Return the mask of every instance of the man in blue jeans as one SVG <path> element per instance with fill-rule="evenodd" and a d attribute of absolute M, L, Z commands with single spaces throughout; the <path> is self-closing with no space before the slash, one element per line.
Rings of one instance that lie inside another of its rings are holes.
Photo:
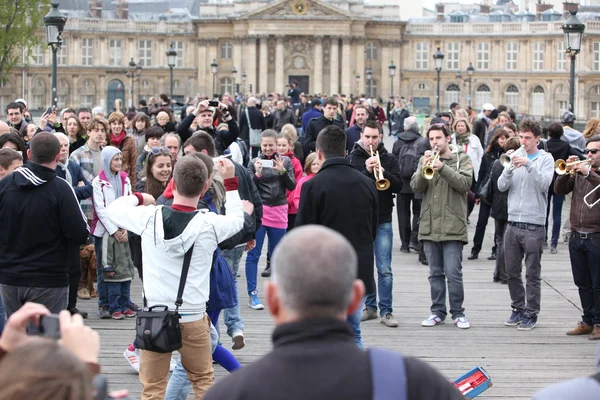
<path fill-rule="evenodd" d="M 467 329 L 471 326 L 465 316 L 463 307 L 464 293 L 462 274 L 462 252 L 464 244 L 468 243 L 467 230 L 467 202 L 466 195 L 473 181 L 473 170 L 470 158 L 461 149 L 450 144 L 451 137 L 445 124 L 431 124 L 427 131 L 427 136 L 433 151 L 427 151 L 420 160 L 418 168 L 411 180 L 411 187 L 415 193 L 424 193 L 420 217 L 419 240 L 423 241 L 424 249 L 430 268 L 429 278 L 432 304 L 430 309 L 431 315 L 422 322 L 421 326 L 430 327 L 442 324 L 447 316 L 446 301 L 446 281 L 449 294 L 450 312 L 456 326 L 461 329 Z M 425 166 L 430 171 L 424 173 Z"/>
<path fill-rule="evenodd" d="M 392 300 L 393 278 L 391 265 L 393 242 L 392 215 L 395 194 L 399 193 L 402 188 L 402 180 L 398 160 L 392 153 L 388 153 L 382 141 L 383 137 L 383 132 L 380 124 L 375 121 L 366 121 L 362 128 L 359 139 L 355 144 L 348 158 L 352 165 L 375 182 L 382 174 L 383 178 L 389 182 L 388 187 L 380 186 L 383 182 L 378 182 L 379 214 L 379 222 L 377 228 L 377 234 L 374 244 L 374 249 L 378 279 L 377 291 L 379 295 L 379 304 L 377 302 L 377 294 L 374 290 L 367 293 L 365 300 L 365 307 L 361 315 L 361 320 L 365 321 L 378 318 L 377 310 L 379 306 L 379 311 L 381 318 L 380 322 L 389 327 L 397 327 L 399 323 L 393 318 Z M 373 289 L 376 285 L 372 277 Z"/>

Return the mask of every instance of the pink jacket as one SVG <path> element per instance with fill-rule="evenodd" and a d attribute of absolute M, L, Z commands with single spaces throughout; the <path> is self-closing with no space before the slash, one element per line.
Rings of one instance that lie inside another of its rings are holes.
<path fill-rule="evenodd" d="M 294 175 L 294 177 L 296 182 L 303 178 L 303 171 L 302 166 L 299 160 L 295 156 L 291 151 L 284 155 L 291 159 Z M 288 214 L 297 214 L 298 209 L 297 204 L 295 206 L 294 197 L 295 194 L 298 187 L 291 191 L 287 189 L 286 194 L 288 205 Z"/>
<path fill-rule="evenodd" d="M 302 186 L 305 182 L 309 180 L 315 176 L 315 174 L 309 174 L 311 175 L 304 176 L 300 178 L 297 182 L 296 187 L 293 193 L 293 203 L 296 210 L 298 209 L 299 205 L 300 197 Z"/>

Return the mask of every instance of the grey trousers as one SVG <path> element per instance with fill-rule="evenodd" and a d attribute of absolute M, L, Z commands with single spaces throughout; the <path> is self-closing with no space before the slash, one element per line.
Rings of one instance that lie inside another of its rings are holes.
<path fill-rule="evenodd" d="M 526 315 L 535 316 L 540 312 L 541 290 L 541 258 L 543 251 L 543 245 L 545 241 L 545 230 L 544 226 L 532 227 L 529 229 L 522 229 L 512 226 L 508 223 L 505 232 L 504 241 L 506 273 L 507 273 L 509 290 L 512 302 L 511 306 L 515 309 L 523 311 Z M 526 275 L 526 287 L 524 287 L 522 277 L 522 261 L 525 257 Z"/>
<path fill-rule="evenodd" d="M 68 302 L 69 287 L 53 288 L 26 287 L 6 285 L 0 285 L 0 291 L 6 312 L 7 318 L 19 309 L 27 302 L 32 302 L 44 305 L 51 313 L 56 314 L 66 309 Z"/>

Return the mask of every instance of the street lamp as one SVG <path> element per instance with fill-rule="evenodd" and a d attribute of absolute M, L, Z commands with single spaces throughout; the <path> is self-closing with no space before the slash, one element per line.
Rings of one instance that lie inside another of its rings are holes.
<path fill-rule="evenodd" d="M 57 106 L 57 53 L 63 44 L 62 35 L 65 24 L 66 24 L 67 17 L 58 10 L 58 3 L 52 3 L 52 7 L 48 14 L 44 18 L 44 22 L 46 30 L 48 47 L 49 45 L 52 51 L 52 105 L 55 109 Z"/>
<path fill-rule="evenodd" d="M 468 105 L 469 107 L 471 106 L 472 90 L 472 77 L 475 71 L 474 67 L 473 67 L 471 62 L 470 61 L 469 66 L 466 71 L 467 71 L 469 87 Z"/>
<path fill-rule="evenodd" d="M 393 98 L 394 94 L 393 82 L 396 71 L 396 66 L 393 62 L 393 61 L 389 64 L 388 68 L 389 74 L 391 81 L 391 95 Z"/>
<path fill-rule="evenodd" d="M 586 26 L 577 18 L 576 11 L 571 11 L 571 15 L 562 26 L 564 34 L 566 46 L 566 52 L 570 54 L 571 59 L 570 74 L 569 112 L 574 112 L 575 82 L 575 63 L 577 54 L 580 52 L 583 34 Z"/>
<path fill-rule="evenodd" d="M 215 59 L 212 60 L 214 61 L 210 64 L 211 72 L 213 76 L 212 87 L 212 91 L 214 97 L 215 94 L 215 83 L 216 75 L 218 71 L 218 64 Z"/>
<path fill-rule="evenodd" d="M 167 62 L 170 69 L 170 97 L 172 100 L 173 96 L 173 68 L 175 67 L 177 54 L 177 53 L 172 42 L 169 48 L 166 53 L 167 58 Z"/>
<path fill-rule="evenodd" d="M 438 47 L 436 52 L 433 56 L 434 60 L 435 68 L 437 72 L 437 84 L 436 105 L 437 111 L 439 114 L 440 110 L 440 73 L 441 73 L 444 56 L 445 55 L 441 52 L 440 47 Z"/>
<path fill-rule="evenodd" d="M 360 96 L 360 78 L 361 78 L 360 74 L 357 73 L 355 77 L 356 78 L 357 88 L 357 96 Z"/>
<path fill-rule="evenodd" d="M 245 84 L 247 76 L 246 72 L 244 71 L 242 74 L 242 94 L 245 94 L 245 90 L 246 90 Z"/>
<path fill-rule="evenodd" d="M 366 70 L 366 75 L 368 82 L 368 96 L 369 98 L 372 97 L 372 71 L 370 68 Z"/>
<path fill-rule="evenodd" d="M 128 65 L 128 72 L 124 75 L 131 79 L 130 94 L 130 108 L 134 108 L 134 83 L 135 79 L 139 79 L 142 69 L 141 62 L 137 64 L 134 61 L 132 57 Z M 139 89 L 140 85 L 138 83 L 138 98 L 139 96 Z"/>
<path fill-rule="evenodd" d="M 236 81 L 237 72 L 238 72 L 235 66 L 232 69 L 232 73 L 231 71 L 233 82 L 233 94 L 235 98 L 236 86 L 234 85 L 236 85 L 235 81 Z"/>

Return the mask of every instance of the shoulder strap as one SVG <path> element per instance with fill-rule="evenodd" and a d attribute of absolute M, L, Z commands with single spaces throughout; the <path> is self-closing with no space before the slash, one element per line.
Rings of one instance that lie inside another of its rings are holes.
<path fill-rule="evenodd" d="M 182 271 L 178 290 L 176 302 L 175 301 L 176 307 L 176 312 L 181 305 L 182 305 L 183 301 L 182 297 L 190 265 L 192 253 L 193 251 L 194 245 L 192 245 L 189 250 L 185 253 Z"/>
<path fill-rule="evenodd" d="M 596 374 L 590 377 L 590 378 L 594 380 L 600 384 L 600 372 Z"/>
<path fill-rule="evenodd" d="M 368 351 L 370 361 L 371 373 L 371 378 L 373 390 L 372 400 L 407 400 L 407 380 L 404 359 L 400 353 L 390 351 L 378 348 L 370 348 Z"/>
<path fill-rule="evenodd" d="M 247 119 L 247 121 L 249 129 L 253 129 L 251 125 L 248 109 L 248 107 L 246 107 L 245 112 Z"/>

